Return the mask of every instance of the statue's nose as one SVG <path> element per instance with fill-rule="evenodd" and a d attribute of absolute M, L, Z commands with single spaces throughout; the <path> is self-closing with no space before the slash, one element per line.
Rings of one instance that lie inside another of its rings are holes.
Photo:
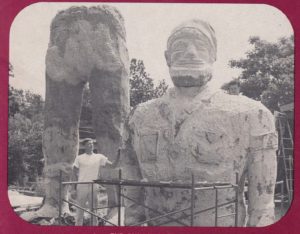
<path fill-rule="evenodd" d="M 186 52 L 185 53 L 184 57 L 190 59 L 194 59 L 198 57 L 197 52 L 197 50 L 195 46 L 193 45 L 189 45 L 187 48 Z"/>

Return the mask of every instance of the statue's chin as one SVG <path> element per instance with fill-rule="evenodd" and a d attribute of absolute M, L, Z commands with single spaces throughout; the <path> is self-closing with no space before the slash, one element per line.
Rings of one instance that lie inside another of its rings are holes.
<path fill-rule="evenodd" d="M 212 69 L 211 67 L 207 67 L 203 69 L 194 69 L 180 68 L 176 68 L 172 67 L 169 71 L 173 82 L 175 86 L 180 87 L 187 87 L 202 86 L 204 85 L 211 80 L 212 76 Z"/>
<path fill-rule="evenodd" d="M 208 81 L 212 78 L 206 77 L 201 77 L 196 78 L 191 76 L 183 76 L 179 77 L 174 76 L 176 77 L 172 77 L 172 80 L 175 86 L 178 87 L 189 87 L 202 86 L 208 83 Z"/>
<path fill-rule="evenodd" d="M 212 77 L 212 73 L 206 73 L 204 74 L 198 74 L 198 76 L 188 75 L 179 75 L 173 74 L 171 77 L 173 82 L 176 87 L 190 87 L 201 86 L 205 85 L 210 81 Z"/>

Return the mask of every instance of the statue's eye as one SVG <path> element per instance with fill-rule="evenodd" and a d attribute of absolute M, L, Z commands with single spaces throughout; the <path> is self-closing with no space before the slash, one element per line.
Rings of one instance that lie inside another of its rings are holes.
<path fill-rule="evenodd" d="M 206 51 L 211 47 L 208 40 L 205 38 L 201 39 L 203 40 L 195 40 L 193 41 L 195 48 L 197 48 L 198 51 Z"/>
<path fill-rule="evenodd" d="M 178 42 L 174 42 L 172 46 L 172 51 L 182 51 L 186 49 L 187 45 L 187 43 L 182 41 L 176 41 Z"/>

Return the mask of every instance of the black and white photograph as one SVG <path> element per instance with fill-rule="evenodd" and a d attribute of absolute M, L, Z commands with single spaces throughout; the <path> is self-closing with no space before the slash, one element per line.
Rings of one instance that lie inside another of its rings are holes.
<path fill-rule="evenodd" d="M 143 3 L 55 3 L 45 2 L 28 5 L 15 17 L 10 30 L 9 52 L 8 135 L 8 197 L 14 212 L 22 219 L 31 224 L 49 226 L 88 226 L 253 227 L 265 227 L 278 222 L 292 206 L 294 186 L 294 34 L 292 26 L 285 14 L 275 7 L 264 4 Z"/>

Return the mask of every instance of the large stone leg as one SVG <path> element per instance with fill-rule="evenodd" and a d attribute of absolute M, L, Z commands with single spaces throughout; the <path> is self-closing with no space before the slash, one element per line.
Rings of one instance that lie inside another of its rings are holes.
<path fill-rule="evenodd" d="M 94 126 L 99 152 L 108 157 L 110 161 L 115 161 L 118 151 L 122 143 L 122 135 L 124 122 L 129 109 L 128 82 L 127 74 L 121 69 L 115 72 L 105 71 L 100 71 L 95 69 L 92 73 L 90 79 L 90 85 L 92 97 L 93 113 L 93 118 Z M 107 186 L 108 199 L 108 205 L 112 206 L 116 205 L 116 192 L 113 186 Z M 103 168 L 100 173 L 102 178 L 110 179 L 114 178 L 118 178 L 118 174 L 116 170 Z"/>
<path fill-rule="evenodd" d="M 78 132 L 81 109 L 82 96 L 84 83 L 82 82 L 76 85 L 65 83 L 67 82 L 58 82 L 47 79 L 47 86 L 45 110 L 45 118 L 43 140 L 43 149 L 45 160 L 45 167 L 44 169 L 45 177 L 46 199 L 44 203 L 56 208 L 58 204 L 59 184 L 58 185 L 59 177 L 59 171 L 62 170 L 63 181 L 69 181 L 72 173 L 72 165 L 76 156 L 78 153 L 78 140 L 79 136 Z M 63 197 L 65 194 L 65 190 L 63 190 Z"/>
<path fill-rule="evenodd" d="M 96 66 L 92 70 L 89 78 L 89 82 L 91 91 L 93 111 L 93 125 L 97 140 L 98 151 L 106 156 L 113 162 L 116 158 L 118 151 L 122 144 L 123 126 L 126 118 L 129 112 L 129 82 L 128 78 L 129 62 L 128 54 L 126 46 L 125 32 L 122 18 L 112 9 L 109 10 L 114 13 L 114 19 L 118 18 L 118 25 L 113 25 L 113 20 L 104 22 L 103 24 L 99 23 L 95 31 L 101 40 L 98 51 L 101 55 L 101 61 L 96 61 Z M 107 186 L 108 200 L 108 205 L 112 207 L 116 205 L 116 191 L 113 186 Z M 101 178 L 111 179 L 112 178 L 117 178 L 117 170 L 102 168 L 100 174 Z"/>
<path fill-rule="evenodd" d="M 62 171 L 62 181 L 69 181 L 72 173 L 72 164 L 78 152 L 78 140 L 79 136 L 78 131 L 81 108 L 82 95 L 84 83 L 82 82 L 76 85 L 71 84 L 64 82 L 60 82 L 54 81 L 47 76 L 46 79 L 46 87 L 45 118 L 43 138 L 43 150 L 45 161 L 44 173 L 45 197 L 45 201 L 43 207 L 35 213 L 28 213 L 23 216 L 23 218 L 29 221 L 37 217 L 58 217 L 59 193 L 59 179 L 60 171 Z M 63 198 L 66 194 L 66 187 L 61 192 Z"/>
<path fill-rule="evenodd" d="M 59 171 L 63 171 L 63 180 L 66 181 L 70 179 L 72 164 L 78 152 L 78 132 L 83 88 L 84 84 L 90 80 L 93 101 L 94 123 L 98 144 L 102 153 L 114 160 L 121 144 L 121 137 L 124 120 L 129 109 L 128 86 L 128 73 L 129 63 L 125 39 L 126 35 L 122 16 L 115 8 L 107 6 L 89 7 L 72 7 L 64 11 L 60 11 L 52 21 L 49 46 L 46 58 L 46 89 L 45 122 L 43 141 L 43 148 L 45 160 L 45 180 L 46 196 L 44 205 L 37 213 L 24 215 L 23 219 L 30 220 L 35 217 L 57 217 L 58 212 L 59 180 Z M 109 200 L 115 203 L 113 193 L 109 189 Z M 103 174 L 111 174 L 111 169 Z"/>
<path fill-rule="evenodd" d="M 93 109 L 93 119 L 94 129 L 97 139 L 98 149 L 112 161 L 116 159 L 119 147 L 121 147 L 123 127 L 126 116 L 128 113 L 129 106 L 128 91 L 128 80 L 127 75 L 120 70 L 114 72 L 102 71 L 95 69 L 92 73 L 90 79 L 90 85 Z"/>

